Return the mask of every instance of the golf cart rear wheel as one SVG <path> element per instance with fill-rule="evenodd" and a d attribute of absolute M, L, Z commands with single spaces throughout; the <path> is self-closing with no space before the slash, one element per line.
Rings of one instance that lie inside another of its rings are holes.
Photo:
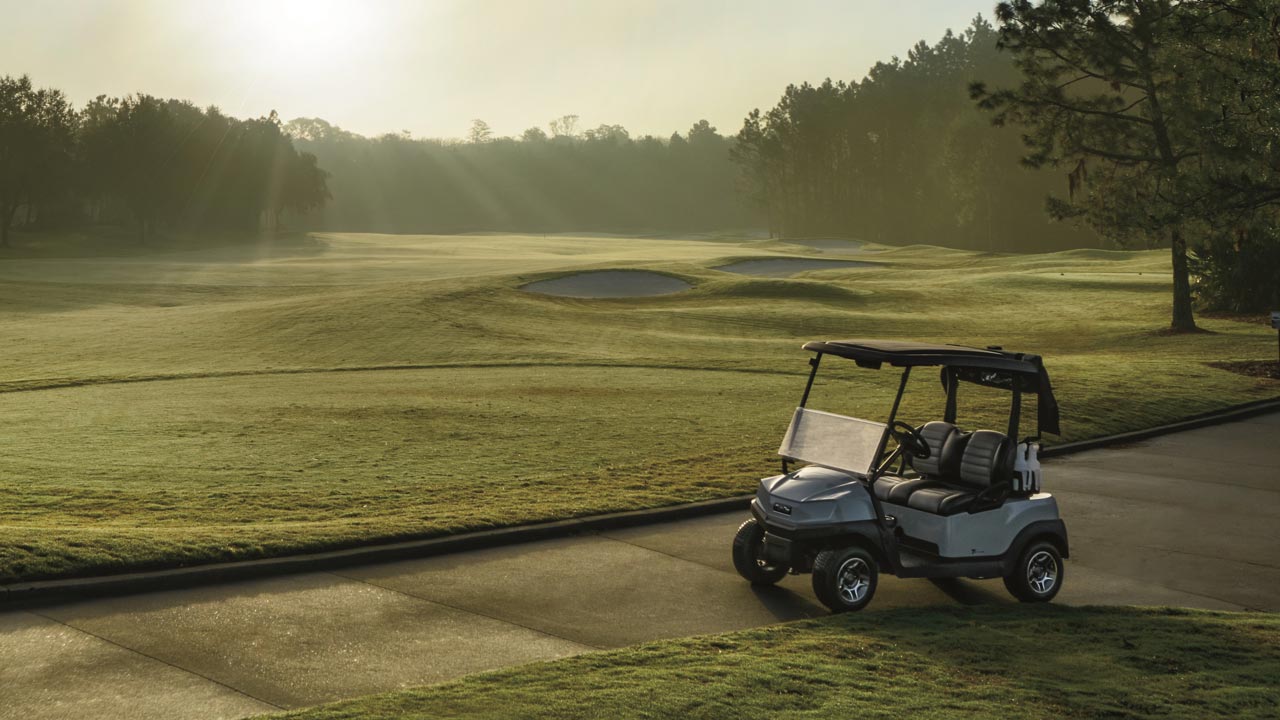
<path fill-rule="evenodd" d="M 773 585 L 782 579 L 790 569 L 786 566 L 773 565 L 763 559 L 764 530 L 756 519 L 747 519 L 739 528 L 733 542 L 732 556 L 735 568 L 740 575 L 754 585 Z"/>
<path fill-rule="evenodd" d="M 812 580 L 814 591 L 819 600 L 833 612 L 837 613 L 861 610 L 870 602 L 876 590 L 878 579 L 878 564 L 874 556 L 864 548 L 854 546 L 824 551 L 818 554 L 814 563 Z"/>
<path fill-rule="evenodd" d="M 1023 602 L 1048 602 L 1057 594 L 1062 585 L 1064 577 L 1064 565 L 1059 551 L 1053 543 L 1043 541 L 1034 543 L 1024 550 L 1012 573 L 1004 578 L 1005 586 L 1012 595 Z"/>

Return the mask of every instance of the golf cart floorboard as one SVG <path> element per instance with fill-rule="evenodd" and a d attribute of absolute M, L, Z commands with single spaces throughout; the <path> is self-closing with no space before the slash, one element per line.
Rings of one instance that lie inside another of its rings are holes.
<path fill-rule="evenodd" d="M 898 570 L 895 574 L 899 577 L 908 578 L 989 578 L 1002 576 L 1002 559 L 998 557 L 944 559 L 932 554 L 918 551 L 899 545 L 898 554 Z"/>

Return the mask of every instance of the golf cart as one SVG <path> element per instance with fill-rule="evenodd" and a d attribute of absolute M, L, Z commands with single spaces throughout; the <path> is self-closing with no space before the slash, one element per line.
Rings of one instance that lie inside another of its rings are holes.
<path fill-rule="evenodd" d="M 802 347 L 813 354 L 807 383 L 781 447 L 782 474 L 762 479 L 751 507 L 753 517 L 741 525 L 732 544 L 736 571 L 754 585 L 772 585 L 788 574 L 811 573 L 815 595 L 834 612 L 859 610 L 871 602 L 881 570 L 899 577 L 1003 579 L 1008 591 L 1023 602 L 1047 602 L 1061 589 L 1068 548 L 1066 529 L 1053 496 L 1040 492 L 1037 454 L 1040 431 L 1059 434 L 1058 408 L 1040 356 L 986 348 L 876 340 L 811 341 Z M 826 355 L 852 360 L 860 369 L 901 368 L 898 390 L 885 422 L 874 422 L 806 408 L 821 361 Z M 1011 398 L 1007 430 L 963 429 L 956 425 L 958 387 L 965 382 L 1009 391 Z M 945 396 L 942 418 L 914 427 L 897 419 L 909 376 L 916 367 L 939 367 Z M 1037 435 L 1017 442 L 1025 394 L 1036 394 Z M 791 462 L 805 465 L 792 471 Z"/>

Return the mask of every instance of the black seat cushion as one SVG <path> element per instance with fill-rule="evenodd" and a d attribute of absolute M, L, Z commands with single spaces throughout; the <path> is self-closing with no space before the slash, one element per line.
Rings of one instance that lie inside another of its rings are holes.
<path fill-rule="evenodd" d="M 896 476 L 885 476 L 877 479 L 873 486 L 876 497 L 882 501 L 907 506 L 910 495 L 922 488 L 939 486 L 942 480 L 953 479 L 957 472 L 964 443 L 956 441 L 963 435 L 967 440 L 967 435 L 959 432 L 954 424 L 941 421 L 932 421 L 920 427 L 920 434 L 929 448 L 930 454 L 928 458 L 910 458 L 911 466 L 922 475 L 918 478 L 904 478 Z"/>
<path fill-rule="evenodd" d="M 959 477 L 953 480 L 953 484 L 935 484 L 918 488 L 911 492 L 907 500 L 907 507 L 944 516 L 956 514 L 970 509 L 981 493 L 984 500 L 983 507 L 974 510 L 989 509 L 1003 502 L 1004 497 L 991 488 L 1006 486 L 1009 481 L 1009 442 L 1007 436 L 996 431 L 978 430 L 964 436 L 965 442 L 959 464 Z"/>
<path fill-rule="evenodd" d="M 906 505 L 911 494 L 924 487 L 931 487 L 940 485 L 937 480 L 930 478 L 904 478 L 896 476 L 883 476 L 875 481 L 873 488 L 876 495 L 882 502 L 888 502 L 901 505 Z"/>
<path fill-rule="evenodd" d="M 957 429 L 954 424 L 941 421 L 931 421 L 920 427 L 919 434 L 927 445 L 930 452 L 929 457 L 925 458 L 912 457 L 910 461 L 913 468 L 922 475 L 938 477 L 950 474 L 953 470 L 945 451 L 948 444 L 957 433 Z"/>
<path fill-rule="evenodd" d="M 967 510 L 977 496 L 975 492 L 953 488 L 937 486 L 918 489 L 910 495 L 907 505 L 911 508 L 940 515 L 952 515 Z"/>
<path fill-rule="evenodd" d="M 959 464 L 959 484 L 981 490 L 994 485 L 1009 482 L 1011 470 L 1009 439 L 1005 434 L 989 430 L 978 430 L 970 434 Z"/>

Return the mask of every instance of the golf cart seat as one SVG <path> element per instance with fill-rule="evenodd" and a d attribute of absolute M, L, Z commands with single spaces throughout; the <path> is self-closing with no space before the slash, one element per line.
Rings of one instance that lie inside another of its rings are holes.
<path fill-rule="evenodd" d="M 910 494 L 906 503 L 910 508 L 944 516 L 956 514 L 974 508 L 975 501 L 982 499 L 982 509 L 998 507 L 1009 494 L 1009 438 L 1004 433 L 988 430 L 980 430 L 970 433 L 960 461 L 958 481 L 922 487 Z"/>
<path fill-rule="evenodd" d="M 969 435 L 958 431 L 955 424 L 933 420 L 920 428 L 920 434 L 929 447 L 929 458 L 911 458 L 912 467 L 921 475 L 916 478 L 904 478 L 896 476 L 884 476 L 876 480 L 873 487 L 875 494 L 882 501 L 907 506 L 909 497 L 917 491 L 927 487 L 937 486 L 946 481 L 956 481 L 958 477 L 960 463 Z"/>

